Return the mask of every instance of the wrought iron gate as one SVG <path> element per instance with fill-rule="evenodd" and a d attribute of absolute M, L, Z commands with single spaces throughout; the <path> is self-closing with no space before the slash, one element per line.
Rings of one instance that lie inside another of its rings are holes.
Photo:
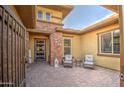
<path fill-rule="evenodd" d="M 0 86 L 5 87 L 13 87 L 24 86 L 25 84 L 25 35 L 26 31 L 24 26 L 12 15 L 12 13 L 6 9 L 5 8 L 4 6 L 0 6 Z"/>

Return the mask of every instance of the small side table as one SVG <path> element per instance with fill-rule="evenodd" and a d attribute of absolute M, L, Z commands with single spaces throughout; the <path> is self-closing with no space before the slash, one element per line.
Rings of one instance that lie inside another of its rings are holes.
<path fill-rule="evenodd" d="M 82 67 L 82 60 L 80 59 L 76 59 L 76 66 L 78 66 Z"/>

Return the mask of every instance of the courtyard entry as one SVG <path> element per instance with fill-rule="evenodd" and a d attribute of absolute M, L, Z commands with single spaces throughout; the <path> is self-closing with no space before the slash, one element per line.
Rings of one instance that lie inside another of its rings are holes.
<path fill-rule="evenodd" d="M 33 63 L 32 61 L 31 68 L 29 67 L 30 72 L 26 72 L 26 73 L 30 81 L 31 82 L 26 81 L 29 83 L 32 83 L 31 86 L 35 86 L 35 82 L 38 86 L 53 86 L 50 84 L 54 84 L 56 86 L 75 86 L 73 85 L 80 86 L 87 86 L 83 83 L 90 84 L 88 85 L 96 84 L 92 86 L 99 84 L 104 84 L 100 86 L 110 86 L 105 84 L 111 83 L 110 84 L 110 85 L 115 86 L 119 81 L 119 76 L 118 71 L 116 75 L 118 79 L 112 78 L 115 77 L 111 72 L 114 72 L 110 70 L 99 71 L 99 67 L 95 67 L 98 69 L 92 71 L 87 69 L 78 68 L 78 67 L 72 69 L 64 68 L 61 66 L 58 68 L 54 68 L 51 66 L 44 64 L 42 65 L 39 63 L 49 61 L 49 58 L 52 65 L 53 63 L 54 65 L 54 60 L 56 56 L 59 60 L 62 60 L 63 54 L 62 50 L 64 45 L 64 54 L 71 54 L 71 40 L 65 40 L 68 41 L 63 44 L 62 37 L 63 37 L 62 33 L 57 32 L 59 33 L 52 34 L 49 38 L 48 36 L 42 37 L 44 36 L 41 37 L 42 34 L 35 34 L 30 36 L 31 41 L 29 46 L 31 47 L 32 55 L 31 55 Z M 24 86 L 25 82 L 25 57 L 26 59 L 25 52 L 25 28 L 21 23 L 16 17 L 11 14 L 15 14 L 14 13 L 10 11 L 5 7 L 4 6 L 0 6 L 0 82 L 2 82 L 2 85 L 0 85 L 1 86 Z M 123 74 L 124 70 L 123 61 L 123 54 L 122 49 L 124 48 L 121 48 L 121 71 L 122 77 L 121 81 L 123 84 Z M 123 34 L 121 29 L 121 39 L 122 43 L 120 44 L 123 44 Z M 51 77 L 47 80 L 45 82 L 43 78 L 47 78 L 46 77 Z M 41 77 L 40 77 L 42 71 L 44 71 L 45 69 L 45 71 Z M 115 80 L 116 82 L 117 81 L 115 85 L 112 85 Z M 49 40 L 51 45 L 49 49 Z M 97 76 L 99 75 L 101 77 L 94 77 L 92 76 Z M 101 74 L 99 73 L 103 73 L 103 77 Z M 35 79 L 37 80 L 39 79 L 38 83 Z M 113 77 L 109 77 L 107 76 L 112 76 Z M 35 74 L 32 73 L 35 72 Z M 50 40 L 48 39 L 51 38 Z M 40 80 L 39 77 L 41 78 Z M 107 77 L 107 82 L 106 80 Z M 63 81 L 65 82 L 60 82 Z"/>
<path fill-rule="evenodd" d="M 49 47 L 50 52 L 49 55 L 46 54 L 48 56 L 51 56 L 47 58 L 50 60 L 51 65 L 54 65 L 54 59 L 57 58 L 62 64 L 62 59 L 63 55 L 70 54 L 74 55 L 78 62 L 75 63 L 83 62 L 82 61 L 82 59 L 83 57 L 80 52 L 84 53 L 83 55 L 87 54 L 88 53 L 95 54 L 95 56 L 96 58 L 96 56 L 95 52 L 96 54 L 97 49 L 96 49 L 97 47 L 97 41 L 95 41 L 95 39 L 93 39 L 90 41 L 94 40 L 93 42 L 88 41 L 87 38 L 85 38 L 81 37 L 84 43 L 85 41 L 88 42 L 93 43 L 93 45 L 96 45 L 96 46 L 92 46 L 91 44 L 84 44 L 82 48 L 83 49 L 85 50 L 81 51 L 79 47 L 76 46 L 81 46 L 80 42 L 80 38 L 78 38 L 78 35 L 69 35 L 69 33 L 64 33 L 64 31 L 61 31 L 61 28 L 59 32 L 59 29 L 58 32 L 52 33 L 51 33 L 49 38 L 50 44 L 50 49 Z M 39 62 L 43 61 L 45 58 L 45 54 L 44 50 L 45 51 L 44 45 L 45 44 L 41 45 L 41 44 L 39 45 L 38 43 L 38 46 L 36 45 L 37 43 L 33 44 L 36 46 L 35 49 L 36 53 L 35 51 L 35 55 L 36 63 L 39 59 Z M 99 60 L 97 60 L 100 64 L 104 65 L 105 62 L 105 67 L 107 64 L 107 66 L 109 65 L 109 61 L 111 61 L 113 65 L 113 62 L 110 57 L 105 58 L 108 60 L 103 60 L 101 56 L 99 56 Z M 38 21 L 39 23 L 39 29 L 41 25 L 41 32 L 42 31 L 48 31 L 48 33 L 50 28 L 47 27 L 51 27 L 49 26 L 44 26 L 42 23 L 43 27 L 40 22 L 42 21 Z M 37 33 L 38 34 L 34 34 L 34 36 L 35 37 L 39 36 L 38 37 L 40 38 L 42 37 L 43 39 L 43 36 L 42 36 Z M 61 38 L 66 37 L 73 38 L 73 41 L 70 39 L 66 39 L 64 40 Z M 42 54 L 40 53 L 41 51 L 40 48 L 44 48 L 42 50 L 43 53 Z M 44 30 L 42 27 L 47 28 L 47 29 L 48 30 Z M 114 61 L 117 62 L 114 64 L 118 64 L 119 62 Z M 71 46 L 71 42 L 73 42 L 73 43 Z M 36 31 L 34 30 L 35 32 L 34 33 L 37 31 L 38 33 L 37 29 Z M 40 33 L 43 35 L 43 32 Z M 44 25 L 48 25 L 48 21 L 47 24 Z M 82 56 L 80 59 L 80 55 Z M 46 83 L 50 83 L 48 82 L 46 81 Z M 90 35 L 88 38 L 89 40 Z M 118 75 L 117 75 L 118 77 L 120 76 Z M 36 51 L 38 50 L 39 52 Z M 74 54 L 71 53 L 73 52 Z M 42 70 L 37 70 L 40 71 Z M 39 73 L 41 72 L 36 72 Z M 46 75 L 45 72 L 44 74 Z M 49 24 L 51 24 L 50 22 Z M 95 35 L 97 35 L 96 33 Z M 94 38 L 94 36 L 92 37 Z M 38 62 L 37 64 L 39 64 Z M 50 77 L 49 75 L 48 77 Z M 34 81 L 33 79 L 32 81 Z M 33 39 L 32 40 L 33 42 Z M 33 48 L 32 49 L 33 51 Z M 92 51 L 89 51 L 90 50 Z M 33 55 L 33 52 L 32 53 Z M 54 77 L 53 78 L 54 80 Z M 59 83 L 59 80 L 58 81 Z"/>

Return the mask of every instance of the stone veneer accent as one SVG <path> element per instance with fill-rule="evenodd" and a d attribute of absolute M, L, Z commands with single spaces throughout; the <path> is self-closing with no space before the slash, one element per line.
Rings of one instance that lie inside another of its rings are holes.
<path fill-rule="evenodd" d="M 62 33 L 60 32 L 56 32 L 50 35 L 50 64 L 53 65 L 54 65 L 54 61 L 57 56 L 58 61 L 59 59 L 59 64 L 62 64 L 63 50 L 63 40 Z"/>
<path fill-rule="evenodd" d="M 45 31 L 49 31 L 47 32 L 51 31 L 55 31 L 57 27 L 58 28 L 62 28 L 62 25 L 61 24 L 57 24 L 49 22 L 39 21 L 37 21 L 36 28 L 37 29 L 39 29 Z"/>
<path fill-rule="evenodd" d="M 63 41 L 62 32 L 56 32 L 56 28 L 62 28 L 62 26 L 64 25 L 51 22 L 41 21 L 38 20 L 36 25 L 36 29 L 40 29 L 42 31 L 47 32 L 48 30 L 48 33 L 53 33 L 49 35 L 51 36 L 49 37 L 50 41 L 50 56 L 49 57 L 51 66 L 52 65 L 54 65 L 54 59 L 57 58 L 58 59 L 60 64 L 62 64 L 63 50 L 63 42 L 62 44 Z"/>

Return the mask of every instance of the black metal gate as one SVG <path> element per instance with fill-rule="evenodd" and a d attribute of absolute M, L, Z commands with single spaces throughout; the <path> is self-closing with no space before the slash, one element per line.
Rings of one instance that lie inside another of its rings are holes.
<path fill-rule="evenodd" d="M 14 17 L 11 12 L 7 10 L 4 6 L 0 6 L 0 86 L 3 87 L 13 87 L 24 86 L 25 84 L 25 35 L 26 31 L 24 26 Z"/>

